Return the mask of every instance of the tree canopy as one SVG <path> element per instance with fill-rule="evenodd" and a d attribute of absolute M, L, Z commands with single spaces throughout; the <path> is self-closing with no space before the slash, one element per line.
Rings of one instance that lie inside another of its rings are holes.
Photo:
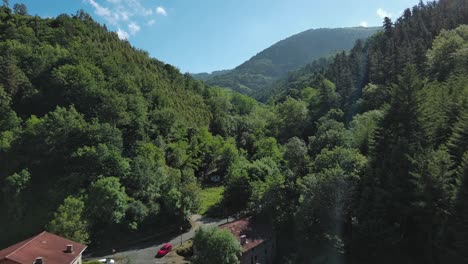
<path fill-rule="evenodd" d="M 193 263 L 198 264 L 204 263 L 209 264 L 239 264 L 242 251 L 241 245 L 231 233 L 227 230 L 221 230 L 216 227 L 209 228 L 199 228 L 195 234 L 193 243 L 195 250 L 195 254 L 193 258 Z"/>

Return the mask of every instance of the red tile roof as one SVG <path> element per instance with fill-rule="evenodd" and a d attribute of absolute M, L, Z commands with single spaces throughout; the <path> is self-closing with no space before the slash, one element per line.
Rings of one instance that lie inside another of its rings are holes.
<path fill-rule="evenodd" d="M 23 264 L 33 264 L 37 257 L 43 257 L 45 264 L 66 264 L 73 263 L 82 253 L 86 249 L 85 245 L 75 242 L 53 234 L 44 231 L 41 233 L 31 238 L 25 240 L 0 251 L 0 262 L 7 260 Z M 73 253 L 65 253 L 67 245 L 73 245 Z"/>
<path fill-rule="evenodd" d="M 243 246 L 243 252 L 245 252 L 253 248 L 254 248 L 273 237 L 272 230 L 267 225 L 258 223 L 254 221 L 252 217 L 247 217 L 228 223 L 219 226 L 221 227 L 219 228 L 229 230 L 235 237 L 240 242 L 242 234 L 246 236 L 246 242 Z"/>

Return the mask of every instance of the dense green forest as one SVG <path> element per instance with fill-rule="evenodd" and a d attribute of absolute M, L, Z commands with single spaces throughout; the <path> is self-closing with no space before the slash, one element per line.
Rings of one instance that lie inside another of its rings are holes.
<path fill-rule="evenodd" d="M 159 223 L 182 222 L 200 206 L 200 191 L 209 176 L 215 174 L 222 176 L 225 190 L 222 205 L 229 214 L 253 215 L 274 225 L 278 244 L 277 263 L 466 263 L 468 259 L 468 72 L 468 2 L 464 0 L 442 0 L 416 5 L 395 21 L 385 18 L 382 30 L 365 41 L 358 41 L 350 51 L 313 62 L 272 85 L 269 102 L 264 105 L 245 95 L 206 85 L 132 47 L 82 11 L 73 16 L 63 15 L 50 19 L 29 16 L 25 9 L 1 7 L 0 12 L 0 177 L 1 194 L 0 244 L 5 245 L 45 229 L 79 241 L 98 244 L 118 233 L 128 235 L 148 230 Z"/>
<path fill-rule="evenodd" d="M 198 74 L 192 75 L 197 79 L 206 81 L 210 85 L 214 85 L 227 88 L 262 99 L 265 99 L 261 90 L 269 90 L 272 84 L 278 79 L 285 76 L 290 71 L 295 70 L 313 61 L 322 57 L 331 56 L 335 53 L 350 49 L 356 40 L 361 39 L 366 39 L 381 28 L 373 27 L 356 27 L 354 28 L 338 28 L 330 29 L 326 28 L 316 29 L 311 29 L 297 34 L 280 41 L 260 52 L 245 62 L 234 69 L 229 71 L 216 71 L 209 75 L 205 74 Z"/>
<path fill-rule="evenodd" d="M 94 22 L 90 16 L 82 11 L 73 16 L 61 15 L 53 19 L 43 19 L 3 7 L 0 10 L 0 113 L 0 173 L 2 197 L 0 202 L 3 212 L 0 222 L 0 244 L 12 242 L 45 228 L 61 233 L 82 237 L 81 241 L 97 241 L 98 237 L 106 236 L 106 230 L 122 229 L 137 230 L 139 225 L 162 219 L 183 221 L 188 212 L 197 206 L 197 176 L 220 155 L 230 155 L 232 141 L 210 135 L 207 128 L 213 118 L 211 108 L 216 107 L 214 98 L 204 84 L 180 73 L 176 68 L 148 57 L 146 52 L 132 48 L 128 42 L 120 41 L 117 35 Z M 84 230 L 70 230 L 72 222 L 81 222 Z"/>

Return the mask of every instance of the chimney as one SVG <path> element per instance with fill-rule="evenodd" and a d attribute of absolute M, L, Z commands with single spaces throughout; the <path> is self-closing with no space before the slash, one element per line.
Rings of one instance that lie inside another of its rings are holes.
<path fill-rule="evenodd" d="M 43 257 L 38 257 L 34 260 L 36 261 L 32 264 L 45 264 L 44 259 L 43 261 Z"/>
<path fill-rule="evenodd" d="M 72 244 L 68 244 L 66 248 L 65 254 L 66 253 L 73 253 L 73 245 Z"/>
<path fill-rule="evenodd" d="M 240 242 L 242 246 L 246 244 L 247 244 L 247 239 L 246 235 L 242 235 L 241 237 L 240 235 Z"/>

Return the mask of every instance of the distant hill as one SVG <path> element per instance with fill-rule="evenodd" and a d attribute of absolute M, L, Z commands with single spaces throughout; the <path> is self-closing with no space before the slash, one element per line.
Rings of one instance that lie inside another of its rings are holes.
<path fill-rule="evenodd" d="M 366 39 L 380 29 L 379 27 L 352 27 L 354 28 L 316 29 L 311 29 L 292 36 L 280 41 L 268 48 L 262 51 L 231 71 L 223 74 L 215 73 L 210 75 L 202 74 L 197 74 L 193 75 L 196 79 L 204 80 L 211 85 L 215 85 L 224 87 L 247 94 L 253 95 L 257 90 L 263 90 L 279 78 L 285 76 L 288 71 L 295 70 L 319 58 L 329 56 L 343 50 L 348 50 L 352 48 L 356 40 L 361 39 Z"/>
<path fill-rule="evenodd" d="M 193 77 L 198 80 L 205 81 L 215 76 L 226 74 L 230 72 L 232 70 L 221 70 L 219 71 L 214 71 L 211 73 L 204 72 L 202 73 L 197 73 L 191 74 L 192 76 Z"/>

